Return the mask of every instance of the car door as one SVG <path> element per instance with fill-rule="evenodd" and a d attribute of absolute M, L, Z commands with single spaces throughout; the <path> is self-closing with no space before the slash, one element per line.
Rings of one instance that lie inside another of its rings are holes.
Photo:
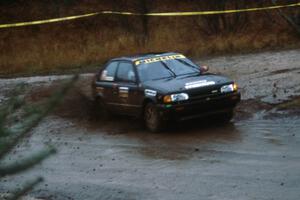
<path fill-rule="evenodd" d="M 109 110 L 116 111 L 117 109 L 116 102 L 117 104 L 118 98 L 116 93 L 117 89 L 117 84 L 115 81 L 115 77 L 116 73 L 119 63 L 118 61 L 113 61 L 109 63 L 104 67 L 104 68 L 99 74 L 96 83 L 96 88 L 97 96 L 101 97 L 101 98 L 104 102 Z"/>
<path fill-rule="evenodd" d="M 118 94 L 119 112 L 123 114 L 132 115 L 136 115 L 141 107 L 141 104 L 139 100 L 139 87 L 137 83 L 136 74 L 136 73 L 133 66 L 131 62 L 127 61 L 120 61 L 116 75 L 116 81 L 118 89 Z"/>

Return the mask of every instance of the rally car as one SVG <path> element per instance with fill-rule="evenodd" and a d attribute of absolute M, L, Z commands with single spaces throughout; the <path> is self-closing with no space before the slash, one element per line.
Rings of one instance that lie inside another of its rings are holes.
<path fill-rule="evenodd" d="M 94 97 L 98 105 L 101 105 L 102 110 L 112 113 L 140 117 L 144 120 L 146 127 L 150 130 L 156 132 L 161 130 L 167 121 L 174 120 L 185 120 L 210 115 L 217 115 L 222 116 L 225 121 L 229 121 L 232 117 L 234 108 L 240 100 L 240 95 L 237 84 L 233 81 L 226 77 L 210 73 L 208 73 L 208 67 L 204 66 L 199 66 L 183 55 L 178 53 L 151 53 L 147 54 L 115 58 L 110 60 L 97 72 L 92 85 Z"/>

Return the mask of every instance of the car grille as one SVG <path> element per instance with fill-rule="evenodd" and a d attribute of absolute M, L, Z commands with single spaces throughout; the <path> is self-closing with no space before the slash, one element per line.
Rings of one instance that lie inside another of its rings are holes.
<path fill-rule="evenodd" d="M 195 90 L 190 91 L 188 92 L 189 96 L 189 100 L 191 101 L 204 99 L 209 97 L 220 96 L 221 94 L 220 90 L 220 86 L 215 86 L 213 87 L 203 88 Z"/>

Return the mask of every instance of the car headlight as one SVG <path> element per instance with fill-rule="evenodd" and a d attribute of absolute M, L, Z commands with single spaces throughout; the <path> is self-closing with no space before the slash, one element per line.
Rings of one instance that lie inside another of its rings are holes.
<path fill-rule="evenodd" d="M 180 93 L 176 94 L 173 94 L 164 96 L 163 101 L 165 102 L 163 103 L 168 103 L 182 101 L 187 100 L 189 99 L 189 95 L 185 93 Z"/>
<path fill-rule="evenodd" d="M 236 83 L 232 83 L 234 84 L 225 85 L 221 87 L 221 93 L 225 93 L 237 91 L 238 89 L 238 87 Z"/>

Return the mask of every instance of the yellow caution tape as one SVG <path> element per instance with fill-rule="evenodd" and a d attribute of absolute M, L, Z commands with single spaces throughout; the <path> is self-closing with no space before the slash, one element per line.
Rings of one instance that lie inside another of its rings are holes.
<path fill-rule="evenodd" d="M 91 13 L 87 14 L 72 16 L 43 20 L 34 21 L 28 22 L 23 22 L 7 24 L 2 24 L 0 25 L 0 29 L 5 28 L 15 27 L 26 26 L 43 24 L 50 23 L 65 21 L 78 19 L 90 17 L 103 14 L 122 15 L 144 16 L 163 16 L 161 17 L 168 16 L 186 16 L 205 15 L 226 14 L 235 13 L 248 12 L 259 11 L 277 9 L 282 8 L 295 7 L 300 6 L 300 2 L 298 3 L 291 4 L 285 5 L 280 5 L 264 7 L 256 8 L 250 8 L 234 10 L 211 11 L 206 11 L 184 12 L 174 12 L 152 13 L 144 13 L 146 14 L 140 13 L 126 12 L 108 11 L 104 11 Z"/>
<path fill-rule="evenodd" d="M 63 21 L 72 20 L 76 19 L 89 17 L 94 16 L 99 14 L 101 13 L 88 13 L 90 14 L 79 15 L 66 17 L 50 19 L 46 20 L 42 20 L 27 22 L 23 22 L 8 24 L 4 24 L 0 25 L 0 29 L 3 28 L 18 27 L 23 26 L 36 25 L 50 23 L 59 22 Z"/>
<path fill-rule="evenodd" d="M 204 15 L 209 15 L 222 14 L 239 13 L 244 12 L 248 12 L 259 11 L 276 9 L 283 8 L 293 7 L 300 6 L 300 2 L 298 3 L 291 4 L 285 5 L 281 5 L 265 7 L 257 8 L 252 8 L 233 10 L 228 10 L 216 11 L 212 11 L 186 12 L 178 12 L 160 13 L 150 13 L 144 15 L 151 16 L 185 16 Z"/>

